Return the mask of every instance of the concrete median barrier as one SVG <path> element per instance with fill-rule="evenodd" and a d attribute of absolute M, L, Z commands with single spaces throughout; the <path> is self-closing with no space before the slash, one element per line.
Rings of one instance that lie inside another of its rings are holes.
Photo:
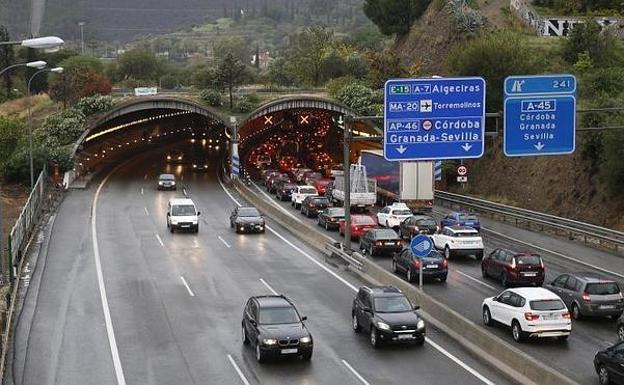
<path fill-rule="evenodd" d="M 578 383 L 524 353 L 519 349 L 488 331 L 485 327 L 472 321 L 373 262 L 365 258 L 358 258 L 362 263 L 362 270 L 350 269 L 366 281 L 376 284 L 394 285 L 405 292 L 412 301 L 420 305 L 422 314 L 425 319 L 446 334 L 477 359 L 501 373 L 513 383 L 525 385 L 578 385 Z M 255 194 L 239 182 L 235 181 L 234 185 L 239 194 L 246 200 L 254 205 L 268 216 L 286 228 L 319 252 L 326 254 L 325 245 L 329 238 L 324 234 L 287 215 L 276 207 Z"/>

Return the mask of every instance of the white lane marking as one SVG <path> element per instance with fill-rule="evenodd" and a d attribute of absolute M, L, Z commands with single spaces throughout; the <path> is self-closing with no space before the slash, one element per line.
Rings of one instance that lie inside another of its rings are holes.
<path fill-rule="evenodd" d="M 347 361 L 343 359 L 342 362 L 362 383 L 366 385 L 370 385 L 368 381 L 367 381 L 350 365 Z"/>
<path fill-rule="evenodd" d="M 147 172 L 144 176 L 144 180 L 147 180 L 148 176 Z"/>
<path fill-rule="evenodd" d="M 147 208 L 148 207 L 144 207 L 144 210 L 147 216 L 149 216 L 149 212 Z"/>
<path fill-rule="evenodd" d="M 493 234 L 528 246 L 547 253 L 555 255 L 559 257 L 582 265 L 609 274 L 622 278 L 624 278 L 624 274 L 620 274 L 597 266 L 591 264 L 577 259 L 572 257 L 567 256 L 558 252 L 547 249 L 534 244 L 523 241 L 487 228 L 482 227 L 482 229 Z"/>
<path fill-rule="evenodd" d="M 495 385 L 495 383 L 491 381 L 487 378 L 471 367 L 462 361 L 433 341 L 428 337 L 426 337 L 426 341 L 436 349 L 453 361 L 460 366 L 487 385 Z"/>
<path fill-rule="evenodd" d="M 118 385 L 126 385 L 126 382 L 123 370 L 115 337 L 106 291 L 100 257 L 96 223 L 97 217 L 97 204 L 100 192 L 103 187 L 108 180 L 124 163 L 122 163 L 114 169 L 103 180 L 98 187 L 93 200 L 91 216 L 91 221 L 92 243 L 96 268 L 97 278 L 105 321 L 106 328 L 112 357 L 113 364 Z"/>
<path fill-rule="evenodd" d="M 233 358 L 229 353 L 227 356 L 227 357 L 233 367 L 237 373 L 242 382 L 246 385 L 250 385 L 249 381 L 247 380 L 239 367 L 236 363 Z"/>
<path fill-rule="evenodd" d="M 142 196 L 143 194 L 144 196 L 144 188 L 141 188 L 140 192 Z"/>
<path fill-rule="evenodd" d="M 358 291 L 357 287 L 353 285 L 308 254 L 300 248 L 295 245 L 269 226 L 267 224 L 266 228 L 283 241 L 289 245 L 319 267 L 350 288 L 355 292 Z M 426 342 L 428 343 L 436 349 L 483 382 L 488 385 L 493 385 L 495 384 L 485 377 L 436 343 L 429 337 L 426 337 Z M 222 188 L 226 193 L 238 206 L 242 206 L 229 192 L 218 177 L 218 180 Z"/>
<path fill-rule="evenodd" d="M 232 245 L 230 245 L 220 236 L 218 236 L 218 239 L 228 248 L 232 247 L 230 246 Z"/>
<path fill-rule="evenodd" d="M 183 276 L 180 276 L 180 278 L 186 288 L 188 292 L 191 297 L 194 297 L 195 295 L 191 289 L 189 285 Z"/>
<path fill-rule="evenodd" d="M 155 234 L 156 237 L 161 246 L 164 247 L 164 244 L 160 236 L 158 235 L 160 234 Z"/>
<path fill-rule="evenodd" d="M 488 288 L 495 291 L 499 291 L 498 289 L 484 282 L 480 281 L 480 280 L 458 270 L 455 270 L 457 273 L 471 280 Z"/>
<path fill-rule="evenodd" d="M 276 207 L 283 212 L 292 218 L 301 223 L 302 223 L 302 221 L 284 208 L 277 203 L 264 191 L 254 182 L 252 182 L 252 183 L 261 194 L 265 196 L 270 204 Z"/>
<path fill-rule="evenodd" d="M 259 278 L 260 282 L 272 292 L 272 294 L 276 295 L 278 294 L 263 278 Z"/>

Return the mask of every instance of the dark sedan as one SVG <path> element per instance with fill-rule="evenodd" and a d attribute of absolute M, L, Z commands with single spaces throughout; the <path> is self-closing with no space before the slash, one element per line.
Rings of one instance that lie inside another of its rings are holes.
<path fill-rule="evenodd" d="M 624 342 L 620 342 L 604 350 L 597 352 L 594 358 L 594 366 L 599 378 L 600 384 L 605 385 L 613 384 L 624 385 Z"/>
<path fill-rule="evenodd" d="M 305 362 L 311 359 L 313 351 L 313 342 L 312 337 L 305 324 L 306 316 L 301 317 L 290 300 L 282 295 L 267 295 L 253 297 L 249 299 L 245 308 L 242 321 L 242 339 L 244 344 L 250 344 L 254 347 L 257 361 L 262 363 L 271 358 L 294 356 L 301 357 Z"/>
<path fill-rule="evenodd" d="M 435 219 L 429 216 L 416 214 L 411 217 L 406 219 L 400 224 L 399 233 L 401 237 L 406 239 L 410 239 L 416 235 L 421 234 L 426 234 L 431 235 L 436 233 L 439 229 L 439 227 L 436 222 Z"/>
<path fill-rule="evenodd" d="M 291 199 L 292 192 L 297 188 L 297 185 L 293 183 L 287 182 L 283 181 L 285 182 L 281 182 L 276 185 L 275 190 L 276 198 L 280 200 L 281 201 L 290 201 Z"/>
<path fill-rule="evenodd" d="M 379 254 L 389 254 L 401 251 L 403 246 L 402 240 L 393 229 L 378 228 L 369 230 L 360 240 L 360 250 L 365 254 L 367 253 L 372 256 Z"/>
<path fill-rule="evenodd" d="M 434 250 L 426 257 L 422 258 L 413 255 L 409 246 L 393 256 L 392 269 L 395 274 L 405 274 L 407 281 L 412 282 L 418 279 L 420 267 L 422 263 L 423 278 L 425 279 L 429 278 L 438 279 L 443 282 L 447 281 L 448 269 L 448 260 L 446 260 L 442 254 Z"/>
<path fill-rule="evenodd" d="M 318 225 L 325 228 L 327 230 L 338 230 L 340 221 L 342 219 L 344 219 L 345 213 L 344 208 L 328 208 L 319 213 L 318 218 Z"/>
<path fill-rule="evenodd" d="M 274 175 L 268 179 L 266 186 L 267 192 L 271 194 L 275 193 L 277 186 L 281 183 L 289 183 L 291 182 L 290 178 L 287 174 L 284 173 L 280 174 Z"/>
<path fill-rule="evenodd" d="M 176 183 L 175 176 L 172 174 L 160 174 L 158 181 L 157 190 L 176 190 Z"/>
<path fill-rule="evenodd" d="M 318 215 L 318 213 L 326 209 L 330 204 L 328 198 L 319 196 L 308 196 L 302 201 L 301 208 L 301 213 L 309 217 L 314 217 Z"/>
<path fill-rule="evenodd" d="M 265 220 L 255 207 L 236 207 L 230 215 L 230 227 L 235 229 L 236 234 L 237 233 L 256 232 L 265 233 Z"/>

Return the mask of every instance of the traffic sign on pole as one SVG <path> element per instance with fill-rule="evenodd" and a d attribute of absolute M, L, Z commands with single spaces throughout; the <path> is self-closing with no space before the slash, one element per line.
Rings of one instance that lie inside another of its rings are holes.
<path fill-rule="evenodd" d="M 431 252 L 433 247 L 433 243 L 429 237 L 425 235 L 420 234 L 411 239 L 410 248 L 414 256 L 421 258 L 428 256 Z"/>
<path fill-rule="evenodd" d="M 385 85 L 384 132 L 384 157 L 390 161 L 415 160 L 426 160 L 479 158 L 483 155 L 484 149 L 485 117 L 485 80 L 479 77 L 455 78 L 393 79 L 387 81 Z"/>
<path fill-rule="evenodd" d="M 456 171 L 458 176 L 465 176 L 468 174 L 468 170 L 467 166 L 463 165 L 459 165 Z"/>
<path fill-rule="evenodd" d="M 565 74 L 559 75 L 513 76 L 505 79 L 504 126 L 504 154 L 509 157 L 554 155 L 569 154 L 575 151 L 576 105 L 576 78 L 572 75 Z"/>

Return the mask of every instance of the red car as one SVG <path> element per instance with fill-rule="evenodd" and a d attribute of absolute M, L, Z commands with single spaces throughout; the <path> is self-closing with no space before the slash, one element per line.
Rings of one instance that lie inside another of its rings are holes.
<path fill-rule="evenodd" d="M 351 239 L 358 239 L 366 233 L 370 229 L 378 227 L 376 221 L 371 217 L 367 215 L 351 215 Z M 345 221 L 342 219 L 339 224 L 339 232 L 341 236 L 344 236 L 345 228 Z"/>
<path fill-rule="evenodd" d="M 319 194 L 319 195 L 324 196 L 326 192 L 327 188 L 328 185 L 334 181 L 331 179 L 317 179 L 313 185 L 317 190 Z"/>
<path fill-rule="evenodd" d="M 542 286 L 545 278 L 545 267 L 541 256 L 537 254 L 516 252 L 509 250 L 500 248 L 495 250 L 490 254 L 484 257 L 481 264 L 482 274 L 484 278 L 491 277 L 495 279 L 499 279 L 504 287 L 508 287 L 511 285 L 531 285 Z"/>

